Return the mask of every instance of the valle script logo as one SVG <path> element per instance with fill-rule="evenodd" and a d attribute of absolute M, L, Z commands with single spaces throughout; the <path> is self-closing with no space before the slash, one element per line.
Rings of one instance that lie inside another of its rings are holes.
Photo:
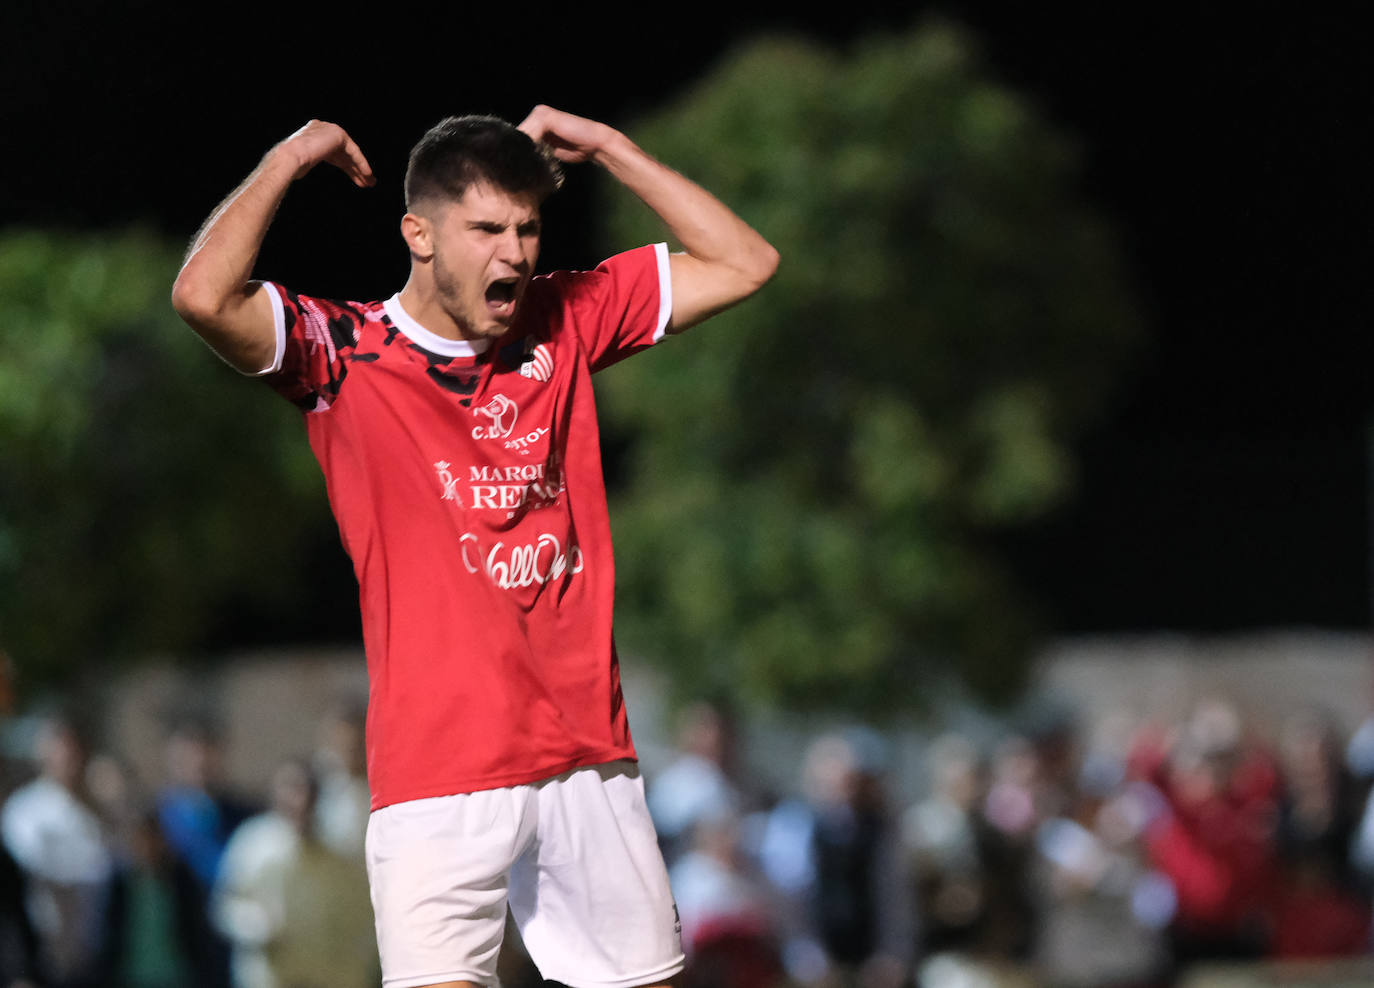
<path fill-rule="evenodd" d="M 483 572 L 501 589 L 523 588 L 547 584 L 570 570 L 573 575 L 582 571 L 584 563 L 580 548 L 572 544 L 565 552 L 557 537 L 548 533 L 541 534 L 535 542 L 507 547 L 504 541 L 497 541 L 483 557 L 477 536 L 466 532 L 460 539 L 461 560 L 468 572 L 474 574 Z"/>

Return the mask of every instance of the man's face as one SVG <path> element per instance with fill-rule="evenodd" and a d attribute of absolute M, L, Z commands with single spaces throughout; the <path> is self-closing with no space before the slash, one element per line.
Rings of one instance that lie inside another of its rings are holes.
<path fill-rule="evenodd" d="M 436 205 L 431 212 L 434 284 L 440 304 L 466 339 L 496 339 L 510 327 L 534 269 L 540 245 L 540 215 L 538 202 L 532 194 L 512 194 L 484 184 L 470 185 L 460 200 Z"/>

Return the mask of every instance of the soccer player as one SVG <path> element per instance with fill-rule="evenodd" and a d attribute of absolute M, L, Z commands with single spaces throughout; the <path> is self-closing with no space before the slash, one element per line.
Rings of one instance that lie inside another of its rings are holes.
<path fill-rule="evenodd" d="M 656 161 L 608 125 L 539 105 L 518 127 L 490 117 L 449 118 L 432 128 L 410 153 L 401 232 L 412 259 L 409 280 L 393 298 L 367 303 L 325 301 L 251 278 L 257 251 L 290 184 L 325 161 L 363 187 L 375 182 L 365 155 L 339 126 L 314 120 L 270 150 L 250 177 L 216 209 L 197 236 L 172 291 L 175 309 L 231 366 L 264 379 L 301 409 L 359 585 L 370 683 L 367 741 L 372 805 L 366 851 L 386 988 L 493 984 L 507 903 L 543 976 L 579 988 L 630 988 L 670 984 L 683 965 L 674 907 L 644 800 L 623 704 L 612 634 L 613 563 L 590 374 L 745 299 L 772 277 L 778 255 L 765 240 L 708 192 Z M 615 256 L 592 271 L 535 276 L 542 200 L 558 186 L 561 161 L 600 164 L 658 215 L 684 252 L 653 244 Z"/>

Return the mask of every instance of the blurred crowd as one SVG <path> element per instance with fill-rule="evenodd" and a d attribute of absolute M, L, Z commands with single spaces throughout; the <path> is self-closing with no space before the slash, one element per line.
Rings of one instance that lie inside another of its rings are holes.
<path fill-rule="evenodd" d="M 935 737 L 923 746 L 924 784 L 915 800 L 897 799 L 895 748 L 879 732 L 859 726 L 813 737 L 800 757 L 797 792 L 770 792 L 749 776 L 735 720 L 722 706 L 700 703 L 683 711 L 674 752 L 647 780 L 649 802 L 668 863 L 689 962 L 683 988 L 968 988 L 1027 985 L 1108 988 L 1164 987 L 1195 962 L 1367 956 L 1374 896 L 1374 715 L 1348 737 L 1315 711 L 1295 712 L 1280 724 L 1248 724 L 1232 703 L 1202 699 L 1179 723 L 1149 723 L 1113 711 L 1076 723 L 1060 718 L 1031 729 Z M 361 710 L 344 704 L 320 725 L 314 752 L 276 765 L 268 792 L 243 795 L 225 785 L 220 736 L 205 720 L 183 719 L 168 724 L 159 783 L 140 784 L 118 753 L 93 749 L 82 724 L 59 712 L 43 717 L 32 734 L 32 764 L 5 762 L 0 783 L 0 988 L 306 988 L 380 984 L 361 847 L 368 813 Z M 513 932 L 501 975 L 507 988 L 540 985 Z"/>
<path fill-rule="evenodd" d="M 1318 711 L 1296 711 L 1280 724 L 1252 725 L 1225 699 L 1206 699 L 1175 724 L 1143 723 L 1122 712 L 1108 712 L 1080 724 L 1063 718 L 977 740 L 952 733 L 925 744 L 925 791 L 907 806 L 893 797 L 891 746 L 874 731 L 858 727 L 815 738 L 803 756 L 801 792 L 780 798 L 760 791 L 740 772 L 731 719 L 723 709 L 701 704 L 686 713 L 675 760 L 649 784 L 650 806 L 662 836 L 689 956 L 688 988 L 770 988 L 783 985 L 872 988 L 1046 985 L 1068 988 L 1139 988 L 1168 985 L 1196 963 L 1362 957 L 1370 954 L 1371 896 L 1374 892 L 1374 715 L 1348 738 Z"/>
<path fill-rule="evenodd" d="M 362 851 L 369 804 L 364 765 L 362 712 L 342 707 L 320 725 L 319 745 L 309 759 L 284 759 L 274 768 L 268 793 L 244 798 L 224 785 L 221 741 L 211 722 L 185 718 L 168 726 L 162 782 L 145 792 L 118 754 L 93 750 L 85 727 L 69 715 L 54 712 L 40 718 L 32 735 L 32 768 L 7 764 L 0 820 L 0 988 L 372 988 L 381 983 Z"/>

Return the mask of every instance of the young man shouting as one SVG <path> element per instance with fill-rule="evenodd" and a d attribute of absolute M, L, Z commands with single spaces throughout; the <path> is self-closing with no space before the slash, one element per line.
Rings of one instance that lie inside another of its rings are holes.
<path fill-rule="evenodd" d="M 706 191 L 652 159 L 622 133 L 597 122 L 539 105 L 518 128 L 491 117 L 448 118 L 430 130 L 411 152 L 401 232 L 413 262 L 406 286 L 385 302 L 321 301 L 251 277 L 257 252 L 289 185 L 323 161 L 342 169 L 359 187 L 373 184 L 371 168 L 356 144 L 335 124 L 314 120 L 273 149 L 199 232 L 173 289 L 173 305 L 230 365 L 264 380 L 302 409 L 342 537 L 358 577 L 371 690 L 367 730 L 371 806 L 367 859 L 386 987 L 493 985 L 507 903 L 543 976 L 579 988 L 633 988 L 668 984 L 683 966 L 674 906 L 647 812 L 623 704 L 612 633 L 613 563 L 590 374 L 745 299 L 772 277 L 778 255 L 764 239 Z M 592 270 L 535 277 L 542 202 L 560 182 L 559 162 L 595 161 L 649 205 L 684 249 L 673 255 L 661 244 L 628 251 Z"/>

